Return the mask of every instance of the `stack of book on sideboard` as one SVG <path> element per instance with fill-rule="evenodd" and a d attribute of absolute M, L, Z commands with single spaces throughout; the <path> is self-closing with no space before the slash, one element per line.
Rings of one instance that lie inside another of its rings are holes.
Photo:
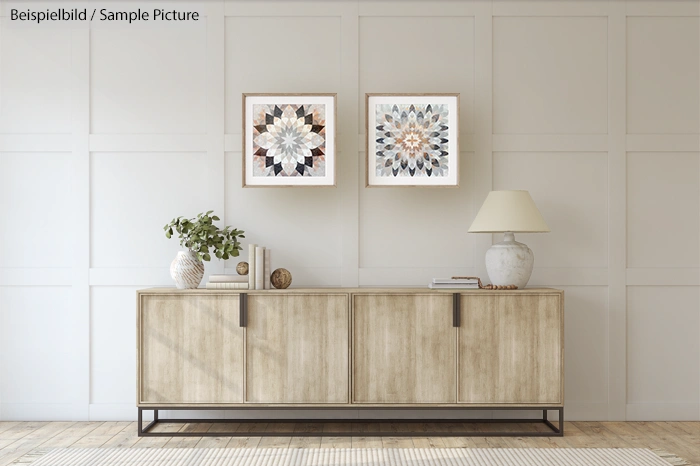
<path fill-rule="evenodd" d="M 430 289 L 479 289 L 478 279 L 464 278 L 434 278 L 432 282 L 428 285 Z"/>
<path fill-rule="evenodd" d="M 209 281 L 206 285 L 207 289 L 249 289 L 249 277 L 245 275 L 227 274 L 219 274 L 217 275 L 210 275 Z"/>

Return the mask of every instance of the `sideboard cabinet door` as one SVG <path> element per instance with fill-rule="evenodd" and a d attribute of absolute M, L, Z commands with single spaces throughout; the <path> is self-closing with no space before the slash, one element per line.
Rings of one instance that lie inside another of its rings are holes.
<path fill-rule="evenodd" d="M 147 294 L 141 296 L 139 319 L 139 403 L 151 403 L 161 405 L 212 403 L 241 403 L 243 396 L 243 330 L 239 324 L 239 299 L 237 295 L 196 294 L 186 295 Z"/>
<path fill-rule="evenodd" d="M 453 325 L 452 295 L 422 294 L 355 294 L 353 298 L 353 403 L 377 403 L 404 404 L 427 403 L 454 403 L 456 399 L 456 331 Z"/>
<path fill-rule="evenodd" d="M 461 323 L 459 331 L 459 403 L 563 404 L 563 310 L 561 294 L 547 294 L 465 294 L 461 296 Z"/>
<path fill-rule="evenodd" d="M 248 320 L 246 330 L 246 402 L 271 404 L 282 403 L 341 403 L 349 403 L 349 294 L 257 294 L 251 293 L 248 297 Z"/>

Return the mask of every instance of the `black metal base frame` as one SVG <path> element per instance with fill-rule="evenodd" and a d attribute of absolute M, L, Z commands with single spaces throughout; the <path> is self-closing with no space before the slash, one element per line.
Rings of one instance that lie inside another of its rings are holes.
<path fill-rule="evenodd" d="M 241 408 L 213 407 L 206 408 L 138 407 L 138 436 L 165 437 L 293 437 L 301 436 L 328 437 L 374 436 L 407 437 L 558 437 L 564 437 L 564 407 L 539 407 L 455 408 L 417 408 L 435 410 L 444 409 L 515 410 L 542 410 L 542 419 L 345 419 L 339 420 L 333 419 L 159 419 L 159 410 L 209 410 L 224 409 L 234 411 Z M 229 432 L 153 432 L 155 425 L 166 423 L 320 423 L 348 424 L 347 430 L 328 432 L 293 432 L 276 430 Z M 472 431 L 464 430 L 434 431 L 384 431 L 360 432 L 352 430 L 352 423 L 409 423 L 413 424 L 438 423 L 463 424 L 479 423 L 496 424 L 523 423 L 540 423 L 548 427 L 550 431 Z M 155 413 L 152 421 L 143 427 L 143 410 L 151 410 Z M 558 421 L 556 426 L 548 420 L 548 411 L 558 411 Z M 352 408 L 356 409 L 417 409 L 415 408 Z M 255 406 L 248 409 L 262 409 Z"/>

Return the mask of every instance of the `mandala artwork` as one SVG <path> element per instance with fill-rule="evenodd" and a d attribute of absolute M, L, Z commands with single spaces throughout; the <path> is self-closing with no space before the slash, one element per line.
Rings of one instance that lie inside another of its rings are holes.
<path fill-rule="evenodd" d="M 326 175 L 326 104 L 253 104 L 253 177 L 322 177 Z"/>
<path fill-rule="evenodd" d="M 377 104 L 375 108 L 376 116 L 376 176 L 381 177 L 446 177 L 449 173 L 449 106 L 445 104 Z"/>

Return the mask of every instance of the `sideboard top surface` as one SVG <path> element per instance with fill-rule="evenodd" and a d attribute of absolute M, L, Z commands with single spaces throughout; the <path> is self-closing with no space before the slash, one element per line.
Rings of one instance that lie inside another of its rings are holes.
<path fill-rule="evenodd" d="M 456 293 L 463 294 L 490 295 L 494 294 L 498 295 L 543 294 L 563 294 L 563 290 L 552 288 L 527 288 L 519 290 L 497 290 L 475 289 L 442 289 L 438 290 L 426 288 L 405 288 L 397 287 L 389 288 L 371 287 L 349 288 L 298 288 L 262 290 L 233 289 L 229 290 L 221 289 L 207 289 L 203 288 L 182 290 L 168 287 L 158 287 L 138 290 L 138 294 L 237 294 L 287 294 L 292 293 L 305 294 L 314 293 L 365 294 L 383 294 L 387 293 L 410 294 L 451 294 Z"/>

